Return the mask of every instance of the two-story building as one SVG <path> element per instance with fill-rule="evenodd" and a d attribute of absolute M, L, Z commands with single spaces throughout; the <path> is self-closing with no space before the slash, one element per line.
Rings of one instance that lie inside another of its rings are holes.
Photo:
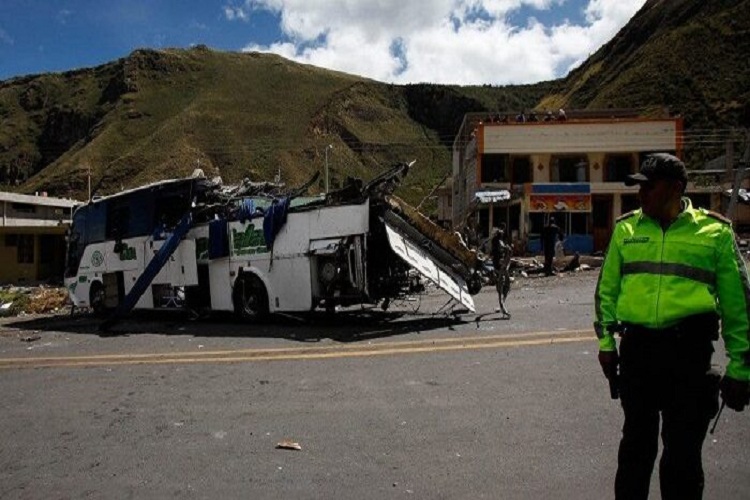
<path fill-rule="evenodd" d="M 62 282 L 65 258 L 65 234 L 72 219 L 72 212 L 79 202 L 73 200 L 42 196 L 0 192 L 0 284 L 32 284 L 48 282 Z"/>
<path fill-rule="evenodd" d="M 566 250 L 587 253 L 605 250 L 617 216 L 638 207 L 637 187 L 627 187 L 622 183 L 628 174 L 636 172 L 644 156 L 653 152 L 668 152 L 681 156 L 683 152 L 683 119 L 666 114 L 646 117 L 634 110 L 607 109 L 599 111 L 585 110 L 567 112 L 563 120 L 549 115 L 517 122 L 515 116 L 509 118 L 488 117 L 486 113 L 467 114 L 453 144 L 452 223 L 458 230 L 473 224 L 482 237 L 488 235 L 491 229 L 505 223 L 509 237 L 517 250 L 539 251 L 539 233 L 551 215 L 566 234 Z M 691 183 L 687 188 L 695 205 L 715 208 L 720 202 L 720 189 L 699 187 Z M 482 202 L 498 198 L 484 196 L 488 192 L 504 191 L 511 193 L 507 201 Z"/>

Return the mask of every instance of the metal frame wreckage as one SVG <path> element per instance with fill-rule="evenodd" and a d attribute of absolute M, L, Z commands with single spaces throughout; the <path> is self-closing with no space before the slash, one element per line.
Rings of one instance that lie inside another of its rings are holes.
<path fill-rule="evenodd" d="M 287 189 L 281 184 L 244 181 L 238 185 L 224 186 L 220 179 L 209 180 L 199 172 L 189 178 L 162 181 L 89 201 L 75 212 L 68 240 L 65 282 L 74 306 L 89 307 L 108 318 L 101 326 L 105 330 L 131 310 L 181 307 L 193 310 L 230 310 L 247 319 L 257 319 L 275 312 L 304 312 L 319 308 L 334 312 L 336 307 L 378 303 L 385 311 L 393 300 L 424 292 L 424 278 L 436 284 L 465 309 L 475 311 L 472 295 L 479 292 L 486 267 L 483 259 L 465 245 L 459 235 L 442 228 L 393 194 L 412 164 L 400 163 L 366 183 L 352 178 L 339 190 L 313 197 L 303 196 L 319 175 L 296 189 Z"/>

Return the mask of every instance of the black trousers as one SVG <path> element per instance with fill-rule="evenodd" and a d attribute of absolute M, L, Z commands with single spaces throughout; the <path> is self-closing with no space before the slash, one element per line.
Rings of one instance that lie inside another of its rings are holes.
<path fill-rule="evenodd" d="M 549 276 L 553 274 L 554 247 L 553 245 L 549 245 L 544 247 L 544 268 L 543 268 L 545 275 Z"/>
<path fill-rule="evenodd" d="M 615 484 L 615 492 L 617 500 L 646 499 L 658 448 L 660 416 L 663 448 L 660 464 L 660 486 L 662 499 L 692 500 L 702 498 L 704 483 L 702 463 L 702 447 L 710 421 L 718 411 L 718 375 L 709 371 L 713 349 L 710 336 L 703 332 L 681 332 L 675 334 L 654 330 L 631 329 L 624 332 L 620 347 L 620 396 L 625 418 L 618 456 L 618 467 Z"/>

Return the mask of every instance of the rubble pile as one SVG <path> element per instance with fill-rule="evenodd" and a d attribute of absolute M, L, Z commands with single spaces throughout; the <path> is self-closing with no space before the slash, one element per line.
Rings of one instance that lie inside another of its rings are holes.
<path fill-rule="evenodd" d="M 0 316 L 15 316 L 23 314 L 41 314 L 58 312 L 63 308 L 70 304 L 68 293 L 64 287 L 51 287 L 47 286 L 33 287 L 22 287 L 11 286 L 0 289 Z"/>
<path fill-rule="evenodd" d="M 580 255 L 568 255 L 561 257 L 556 257 L 553 262 L 553 268 L 558 272 L 574 272 L 591 270 L 600 268 L 604 258 L 600 256 Z M 543 257 L 514 257 L 511 261 L 511 270 L 517 270 L 522 275 L 529 275 L 540 274 L 544 272 Z"/>

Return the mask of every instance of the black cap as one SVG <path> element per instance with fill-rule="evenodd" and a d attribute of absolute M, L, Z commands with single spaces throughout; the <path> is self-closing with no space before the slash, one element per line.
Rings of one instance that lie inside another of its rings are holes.
<path fill-rule="evenodd" d="M 665 153 L 657 153 L 648 155 L 641 165 L 640 172 L 635 174 L 628 175 L 624 182 L 628 186 L 632 186 L 654 180 L 664 179 L 681 181 L 686 187 L 687 183 L 687 171 L 685 165 L 680 159 L 673 155 Z"/>

